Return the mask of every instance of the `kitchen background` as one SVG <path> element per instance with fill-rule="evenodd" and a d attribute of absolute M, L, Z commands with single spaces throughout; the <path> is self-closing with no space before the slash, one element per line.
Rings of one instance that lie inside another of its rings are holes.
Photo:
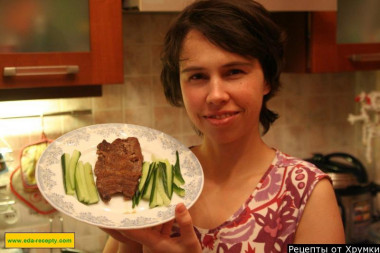
<path fill-rule="evenodd" d="M 170 106 L 165 100 L 159 80 L 160 68 L 159 56 L 163 35 L 176 14 L 168 13 L 123 13 L 124 69 L 125 79 L 124 84 L 104 85 L 102 97 L 65 99 L 58 99 L 0 102 L 0 146 L 9 145 L 14 151 L 7 156 L 7 164 L 10 169 L 17 167 L 19 163 L 19 154 L 24 145 L 40 140 L 42 128 L 48 138 L 54 139 L 71 130 L 92 124 L 109 123 L 126 123 L 142 125 L 160 130 L 175 137 L 186 145 L 196 145 L 199 140 L 188 121 L 184 110 Z M 275 98 L 270 101 L 270 106 L 280 114 L 280 118 L 264 138 L 267 143 L 291 155 L 303 158 L 310 158 L 315 151 L 325 154 L 336 151 L 350 153 L 364 162 L 371 177 L 375 178 L 376 162 L 380 167 L 380 156 L 370 164 L 366 163 L 364 157 L 365 151 L 361 141 L 361 124 L 352 125 L 347 121 L 348 113 L 359 113 L 359 106 L 355 101 L 355 96 L 363 91 L 368 92 L 380 88 L 380 71 L 364 71 L 358 72 L 311 74 L 287 73 L 282 74 L 282 89 Z M 83 248 L 92 252 L 101 251 L 106 237 L 100 230 L 63 216 L 64 231 L 75 230 L 83 240 L 76 240 Z M 61 116 L 29 117 L 13 119 L 3 119 L 9 117 L 43 113 L 91 109 L 91 114 L 75 116 L 67 115 Z M 34 220 L 35 224 L 48 220 L 48 216 L 42 217 L 20 203 L 18 224 L 22 223 L 22 216 L 25 222 Z M 52 215 L 53 230 L 60 230 L 59 215 Z M 51 225 L 47 222 L 35 230 L 47 228 Z M 10 231 L 11 225 L 0 224 Z"/>

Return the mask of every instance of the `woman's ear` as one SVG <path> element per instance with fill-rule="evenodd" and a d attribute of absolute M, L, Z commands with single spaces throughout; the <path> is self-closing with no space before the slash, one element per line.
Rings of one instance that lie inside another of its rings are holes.
<path fill-rule="evenodd" d="M 263 95 L 268 95 L 266 94 L 270 93 L 271 89 L 270 83 L 269 85 L 268 82 L 265 81 L 265 83 L 263 89 Z"/>

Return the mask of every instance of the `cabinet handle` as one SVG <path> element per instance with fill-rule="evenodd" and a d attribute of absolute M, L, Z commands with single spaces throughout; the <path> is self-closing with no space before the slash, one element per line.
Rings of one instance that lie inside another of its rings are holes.
<path fill-rule="evenodd" d="M 3 76 L 7 77 L 22 76 L 29 76 L 50 75 L 70 75 L 77 74 L 79 71 L 79 66 L 75 65 L 66 65 L 64 66 L 36 66 L 14 67 L 4 67 L 3 72 Z"/>
<path fill-rule="evenodd" d="M 380 60 L 380 53 L 374 53 L 372 54 L 354 54 L 349 57 L 350 60 L 355 63 L 364 62 L 379 62 Z"/>

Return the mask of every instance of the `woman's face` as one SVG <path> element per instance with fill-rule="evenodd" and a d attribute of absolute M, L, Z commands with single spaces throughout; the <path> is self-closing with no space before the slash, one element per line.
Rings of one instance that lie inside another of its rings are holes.
<path fill-rule="evenodd" d="M 227 143 L 243 137 L 244 138 L 251 134 L 259 134 L 259 118 L 263 96 L 269 92 L 270 88 L 265 82 L 263 73 L 259 60 L 246 58 L 236 54 L 226 51 L 210 42 L 201 33 L 196 30 L 191 30 L 184 40 L 180 56 L 180 80 L 183 99 L 185 107 L 190 118 L 194 125 L 203 133 L 205 138 L 209 138 L 221 143 Z"/>

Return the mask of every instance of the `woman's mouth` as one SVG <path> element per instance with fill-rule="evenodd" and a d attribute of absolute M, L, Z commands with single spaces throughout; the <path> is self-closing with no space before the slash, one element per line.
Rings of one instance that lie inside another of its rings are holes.
<path fill-rule="evenodd" d="M 237 114 L 237 112 L 233 112 L 235 113 L 227 113 L 223 114 L 213 115 L 206 116 L 206 118 L 218 119 L 222 119 L 230 117 Z"/>
<path fill-rule="evenodd" d="M 216 124 L 221 124 L 226 123 L 233 119 L 239 112 L 226 112 L 222 113 L 210 114 L 205 116 L 203 117 L 211 122 L 211 123 Z"/>

